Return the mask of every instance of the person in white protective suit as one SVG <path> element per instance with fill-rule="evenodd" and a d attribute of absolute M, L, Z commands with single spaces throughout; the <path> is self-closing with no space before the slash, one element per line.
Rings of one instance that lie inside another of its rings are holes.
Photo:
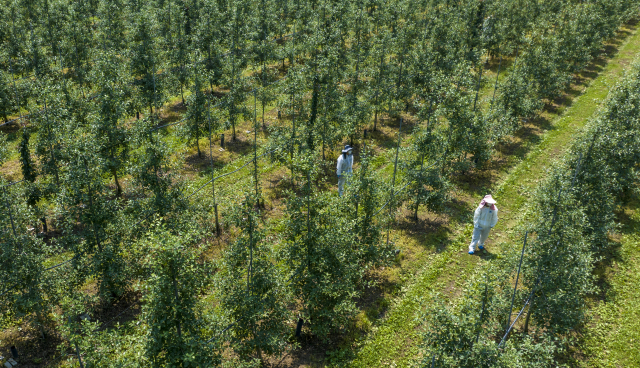
<path fill-rule="evenodd" d="M 497 202 L 493 199 L 491 195 L 486 195 L 480 203 L 474 214 L 474 228 L 471 242 L 469 246 L 469 254 L 474 254 L 476 244 L 479 250 L 483 250 L 486 239 L 487 240 L 490 230 L 498 223 L 498 209 L 496 205 Z"/>
<path fill-rule="evenodd" d="M 352 172 L 353 163 L 352 146 L 346 145 L 341 154 L 338 158 L 337 163 L 337 172 L 338 182 L 339 196 L 342 196 L 344 190 L 344 186 L 347 181 L 348 176 L 350 176 Z"/>

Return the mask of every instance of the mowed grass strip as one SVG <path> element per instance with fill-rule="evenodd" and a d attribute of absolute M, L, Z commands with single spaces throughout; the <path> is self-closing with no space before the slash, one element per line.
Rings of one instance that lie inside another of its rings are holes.
<path fill-rule="evenodd" d="M 574 84 L 566 96 L 577 96 L 573 100 L 568 97 L 564 105 L 554 106 L 541 114 L 540 119 L 551 122 L 538 139 L 528 139 L 525 158 L 518 162 L 514 162 L 511 167 L 493 187 L 493 193 L 500 203 L 501 220 L 492 235 L 493 240 L 502 239 L 498 248 L 515 246 L 518 235 L 513 230 L 522 219 L 529 196 L 552 162 L 562 156 L 571 141 L 577 136 L 593 114 L 597 111 L 613 86 L 623 75 L 626 68 L 640 51 L 640 36 L 635 25 L 631 24 L 619 31 L 622 41 L 617 49 L 613 45 L 608 49 L 606 56 L 595 61 L 588 70 L 579 77 L 578 82 L 582 79 L 582 84 Z M 475 267 L 480 262 L 488 261 L 499 254 L 499 250 L 491 249 L 494 254 L 479 257 L 466 254 L 472 228 L 471 224 L 461 223 L 453 219 L 450 223 L 451 235 L 444 249 L 426 257 L 426 263 L 415 272 L 415 278 L 408 283 L 392 305 L 385 318 L 375 323 L 365 341 L 355 345 L 355 359 L 348 363 L 337 363 L 341 366 L 364 367 L 395 366 L 399 367 L 412 366 L 419 357 L 420 328 L 421 324 L 420 313 L 429 301 L 429 295 L 435 292 L 443 292 L 455 299 L 456 293 L 449 290 L 457 287 Z M 476 205 L 475 198 L 467 202 L 470 212 Z M 469 193 L 459 193 L 459 197 L 469 197 Z M 439 249 L 436 245 L 431 245 L 424 248 Z"/>
<path fill-rule="evenodd" d="M 610 264 L 601 268 L 606 292 L 604 299 L 595 302 L 589 313 L 591 320 L 584 332 L 584 339 L 580 345 L 581 351 L 577 356 L 581 367 L 640 367 L 640 307 L 640 290 L 638 286 L 640 282 L 640 203 L 637 199 L 619 211 L 618 219 L 622 225 L 621 229 L 612 239 L 618 254 Z"/>

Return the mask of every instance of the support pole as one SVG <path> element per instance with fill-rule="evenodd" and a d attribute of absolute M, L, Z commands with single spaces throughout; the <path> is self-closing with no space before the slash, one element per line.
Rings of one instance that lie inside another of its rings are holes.
<path fill-rule="evenodd" d="M 16 236 L 17 237 L 15 226 L 12 214 L 11 208 L 6 198 L 5 199 L 5 205 L 9 214 L 12 230 L 15 239 Z"/>
<path fill-rule="evenodd" d="M 494 87 L 491 105 L 492 106 L 494 105 L 495 97 L 498 85 L 499 77 L 501 69 L 502 60 L 502 56 L 501 54 L 499 61 L 499 63 L 496 78 L 495 82 Z"/>
<path fill-rule="evenodd" d="M 220 236 L 220 229 L 218 217 L 218 211 L 215 194 L 215 185 L 214 170 L 214 166 L 212 152 L 212 127 L 210 113 L 210 99 L 208 99 L 208 103 L 207 114 L 209 129 L 209 144 L 210 154 L 211 176 L 213 205 L 214 209 L 215 215 L 216 230 L 217 236 Z M 224 133 L 221 136 L 221 145 L 224 146 Z"/>
<path fill-rule="evenodd" d="M 254 178 L 255 184 L 256 200 L 259 206 L 259 200 L 258 179 L 257 155 L 257 128 L 258 130 L 257 121 L 257 97 L 255 89 L 254 92 Z"/>
<path fill-rule="evenodd" d="M 475 342 L 476 344 L 479 340 L 479 336 L 481 331 L 480 329 L 484 316 L 486 302 L 488 291 L 488 284 L 485 279 L 485 290 L 482 307 L 481 315 L 476 328 L 478 330 Z"/>
<path fill-rule="evenodd" d="M 75 345 L 77 356 L 79 363 L 81 368 L 84 368 L 84 365 L 81 358 L 81 353 L 79 347 L 77 343 L 74 343 Z"/>
<path fill-rule="evenodd" d="M 401 131 L 403 120 L 401 117 L 400 121 L 398 133 L 398 141 L 396 149 L 396 155 L 395 159 L 393 176 L 391 188 L 390 198 L 390 202 L 394 200 L 394 193 L 395 179 L 397 171 L 397 165 L 398 161 L 399 149 L 401 141 Z M 390 227 L 390 222 L 387 227 L 387 235 L 386 244 L 389 245 Z M 391 203 L 389 205 L 389 217 L 391 217 L 392 207 L 393 207 Z"/>
<path fill-rule="evenodd" d="M 508 316 L 508 320 L 506 326 L 509 327 L 511 323 L 511 314 L 513 310 L 513 306 L 515 299 L 518 284 L 523 258 L 524 253 L 527 241 L 528 232 L 525 232 L 525 237 L 522 249 L 521 256 L 518 268 L 516 281 L 512 297 L 511 307 L 510 308 L 510 312 Z"/>

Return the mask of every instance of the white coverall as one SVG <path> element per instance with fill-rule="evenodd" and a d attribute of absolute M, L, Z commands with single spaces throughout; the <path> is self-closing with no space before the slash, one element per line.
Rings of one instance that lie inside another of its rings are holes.
<path fill-rule="evenodd" d="M 488 237 L 490 230 L 498 223 L 498 208 L 494 205 L 495 210 L 485 206 L 479 207 L 475 210 L 474 217 L 474 228 L 471 242 L 469 246 L 469 251 L 474 253 L 476 245 L 483 246 Z"/>
<path fill-rule="evenodd" d="M 339 195 L 342 196 L 345 184 L 347 180 L 347 176 L 351 175 L 352 171 L 353 161 L 353 155 L 348 153 L 346 159 L 342 153 L 338 158 L 337 163 L 338 187 L 339 191 Z"/>

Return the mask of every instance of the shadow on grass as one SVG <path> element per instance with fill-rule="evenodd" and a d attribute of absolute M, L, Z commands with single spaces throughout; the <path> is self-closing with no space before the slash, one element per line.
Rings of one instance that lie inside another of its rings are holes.
<path fill-rule="evenodd" d="M 6 134 L 7 140 L 9 142 L 15 142 L 21 138 L 21 125 L 16 123 L 12 124 L 10 124 L 0 127 L 0 133 L 2 134 Z"/>

